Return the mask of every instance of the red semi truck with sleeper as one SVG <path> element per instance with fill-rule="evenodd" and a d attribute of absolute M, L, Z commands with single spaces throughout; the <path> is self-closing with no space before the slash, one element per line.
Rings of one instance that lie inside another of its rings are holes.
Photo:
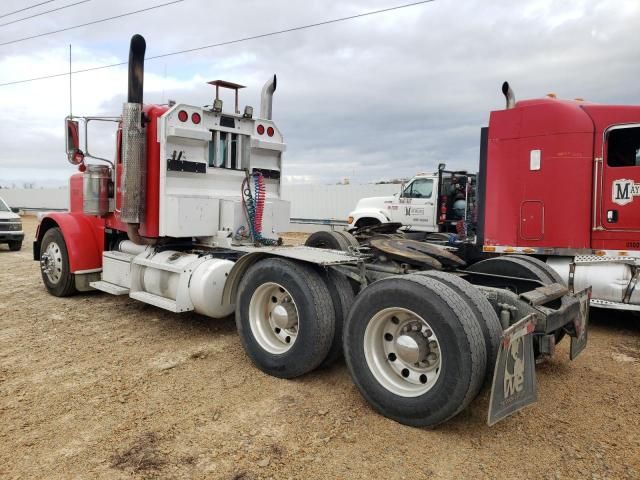
<path fill-rule="evenodd" d="M 43 215 L 34 240 L 34 259 L 40 262 L 44 286 L 54 296 L 66 296 L 91 289 L 129 298 L 177 313 L 195 313 L 222 319 L 234 313 L 244 350 L 259 369 L 279 378 L 292 378 L 329 364 L 343 353 L 350 373 L 361 393 L 377 411 L 397 421 L 413 426 L 432 426 L 447 421 L 468 406 L 487 382 L 492 389 L 488 420 L 490 425 L 536 400 L 535 357 L 551 355 L 556 341 L 565 334 L 571 335 L 571 359 L 586 347 L 589 287 L 572 294 L 549 266 L 534 259 L 513 259 L 506 274 L 465 269 L 464 261 L 438 245 L 412 251 L 421 242 L 403 243 L 400 250 L 385 238 L 362 245 L 348 233 L 340 233 L 341 250 L 282 245 L 276 234 L 288 227 L 289 205 L 280 198 L 284 138 L 272 118 L 272 98 L 277 85 L 275 75 L 263 86 L 259 115 L 249 105 L 240 110 L 238 92 L 244 86 L 220 80 L 211 82 L 217 91 L 211 106 L 181 104 L 143 105 L 144 39 L 137 34 L 130 42 L 128 98 L 119 117 L 67 117 L 67 158 L 81 170 L 70 178 L 70 211 Z M 87 151 L 87 125 L 98 121 L 112 121 L 118 131 L 113 159 L 99 158 Z M 218 92 L 222 87 L 235 91 L 235 108 L 226 111 Z M 481 263 L 489 268 L 500 258 Z"/>
<path fill-rule="evenodd" d="M 561 100 L 552 95 L 543 98 L 517 101 L 506 81 L 502 88 L 507 100 L 506 109 L 491 112 L 489 125 L 481 131 L 479 174 L 470 174 L 465 171 L 447 171 L 443 163 L 435 173 L 418 174 L 394 196 L 361 199 L 349 218 L 349 228 L 356 232 L 389 222 L 402 223 L 401 232 L 406 236 L 458 246 L 460 255 L 469 263 L 476 263 L 486 254 L 510 254 L 523 255 L 543 261 L 553 269 L 564 284 L 575 292 L 592 285 L 591 307 L 640 311 L 640 136 L 640 107 L 594 104 L 580 100 Z M 512 260 L 471 265 L 471 269 L 488 268 L 495 273 L 511 273 Z"/>

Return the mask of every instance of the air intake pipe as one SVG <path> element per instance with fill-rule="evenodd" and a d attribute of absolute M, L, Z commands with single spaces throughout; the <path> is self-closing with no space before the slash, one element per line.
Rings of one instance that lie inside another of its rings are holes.
<path fill-rule="evenodd" d="M 267 120 L 272 120 L 272 105 L 273 93 L 275 92 L 277 85 L 277 78 L 275 74 L 274 74 L 273 78 L 268 80 L 265 84 L 262 89 L 261 96 L 261 101 L 260 118 Z"/>
<path fill-rule="evenodd" d="M 506 109 L 511 109 L 515 107 L 515 102 L 516 102 L 514 93 L 510 86 L 508 82 L 505 81 L 502 85 L 502 93 L 504 94 L 506 101 Z"/>
<path fill-rule="evenodd" d="M 144 73 L 144 58 L 146 47 L 145 39 L 141 36 L 136 34 L 131 38 L 128 68 L 128 94 L 127 103 L 123 104 L 122 125 L 122 154 L 123 168 L 121 180 L 121 203 L 120 220 L 127 224 L 127 233 L 130 240 L 137 244 L 148 244 L 155 243 L 155 241 L 141 237 L 138 232 L 140 222 L 144 219 L 145 207 L 146 166 L 145 148 L 146 144 L 145 132 L 142 123 L 143 114 L 142 110 Z"/>

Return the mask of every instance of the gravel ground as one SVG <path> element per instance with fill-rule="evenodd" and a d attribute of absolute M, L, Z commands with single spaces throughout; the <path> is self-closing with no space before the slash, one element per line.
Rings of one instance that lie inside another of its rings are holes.
<path fill-rule="evenodd" d="M 574 363 L 568 360 L 568 340 L 563 340 L 554 359 L 538 367 L 539 403 L 490 428 L 485 425 L 487 391 L 455 419 L 434 430 L 408 428 L 374 413 L 356 391 L 343 363 L 290 381 L 269 377 L 253 367 L 243 351 L 232 318 L 217 321 L 191 314 L 177 315 L 122 297 L 93 293 L 62 299 L 48 295 L 42 285 L 37 263 L 31 260 L 30 244 L 35 230 L 35 219 L 26 217 L 25 225 L 28 235 L 22 252 L 14 253 L 0 246 L 0 478 L 220 478 L 224 479 L 293 478 L 383 478 L 387 479 L 454 478 L 640 478 L 640 318 L 615 312 L 595 312 L 592 316 L 589 346 Z"/>

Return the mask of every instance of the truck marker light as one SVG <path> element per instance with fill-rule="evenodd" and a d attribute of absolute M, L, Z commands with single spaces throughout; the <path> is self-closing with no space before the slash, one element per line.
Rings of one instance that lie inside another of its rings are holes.
<path fill-rule="evenodd" d="M 502 251 L 505 253 L 512 253 L 516 252 L 516 249 L 512 247 L 507 247 Z"/>
<path fill-rule="evenodd" d="M 188 119 L 188 115 L 186 111 L 182 110 L 178 112 L 178 119 L 182 122 L 186 122 Z"/>
<path fill-rule="evenodd" d="M 628 254 L 628 252 L 626 251 L 618 251 L 618 256 L 626 257 Z"/>
<path fill-rule="evenodd" d="M 495 252 L 496 250 L 497 249 L 493 246 L 483 246 L 483 251 L 486 252 Z"/>
<path fill-rule="evenodd" d="M 259 135 L 263 135 L 265 131 L 265 127 L 262 125 L 258 125 L 257 128 L 257 132 Z"/>
<path fill-rule="evenodd" d="M 273 137 L 273 136 L 275 132 L 273 128 L 274 127 L 268 127 L 267 130 L 267 134 L 269 137 Z"/>
<path fill-rule="evenodd" d="M 348 218 L 348 224 L 349 224 L 353 223 L 354 217 L 350 216 Z"/>
<path fill-rule="evenodd" d="M 201 120 L 201 115 L 198 113 L 193 113 L 191 118 L 193 123 L 197 125 L 198 124 L 200 124 Z"/>
<path fill-rule="evenodd" d="M 531 248 L 525 248 L 521 250 L 525 253 L 526 253 L 530 254 L 535 253 L 535 249 Z"/>
<path fill-rule="evenodd" d="M 605 256 L 606 256 L 606 251 L 602 250 L 599 250 L 595 252 L 595 255 L 600 257 Z"/>

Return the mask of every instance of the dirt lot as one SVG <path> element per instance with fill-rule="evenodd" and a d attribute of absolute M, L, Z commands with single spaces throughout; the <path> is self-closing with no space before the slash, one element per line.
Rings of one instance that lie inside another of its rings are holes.
<path fill-rule="evenodd" d="M 32 217 L 24 220 L 28 235 L 22 252 L 13 253 L 0 246 L 0 476 L 4 478 L 208 478 L 236 479 L 279 478 L 406 478 L 640 478 L 640 317 L 600 312 L 593 316 L 589 347 L 573 364 L 568 360 L 568 342 L 564 339 L 554 360 L 538 368 L 539 403 L 491 428 L 485 426 L 487 391 L 456 419 L 434 430 L 407 428 L 374 413 L 356 391 L 343 363 L 290 382 L 269 377 L 253 367 L 242 350 L 232 318 L 217 321 L 194 315 L 177 315 L 124 298 L 95 293 L 60 299 L 47 295 L 41 281 L 37 263 L 31 260 L 30 244 L 36 225 Z"/>

